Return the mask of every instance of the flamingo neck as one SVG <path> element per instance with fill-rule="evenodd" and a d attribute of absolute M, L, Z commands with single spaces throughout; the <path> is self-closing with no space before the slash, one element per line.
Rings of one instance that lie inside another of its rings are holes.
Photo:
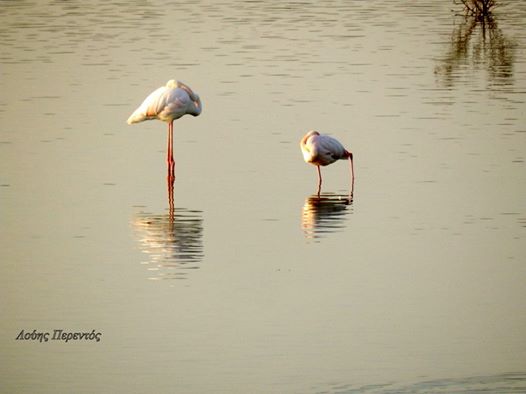
<path fill-rule="evenodd" d="M 198 95 L 192 92 L 192 93 L 190 96 L 193 101 L 193 108 L 192 108 L 190 113 L 195 116 L 199 116 L 202 111 L 202 106 L 200 98 Z"/>
<path fill-rule="evenodd" d="M 177 81 L 177 87 L 182 89 L 186 91 L 193 103 L 191 104 L 193 104 L 189 109 L 188 113 L 192 114 L 194 116 L 199 116 L 202 110 L 202 106 L 200 98 L 198 94 L 194 93 L 192 89 L 190 87 L 183 83 L 179 81 Z"/>

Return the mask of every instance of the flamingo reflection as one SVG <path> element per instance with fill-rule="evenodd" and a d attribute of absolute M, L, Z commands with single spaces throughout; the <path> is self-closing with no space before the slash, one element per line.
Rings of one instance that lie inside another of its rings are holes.
<path fill-rule="evenodd" d="M 353 202 L 352 197 L 348 195 L 341 195 L 329 193 L 315 194 L 306 198 L 302 211 L 302 227 L 304 234 L 307 239 L 318 239 L 323 237 L 330 233 L 341 231 L 345 228 L 345 220 L 347 215 L 353 211 L 349 208 Z"/>
<path fill-rule="evenodd" d="M 204 256 L 202 239 L 203 229 L 202 210 L 191 210 L 174 206 L 173 191 L 173 178 L 168 177 L 168 189 L 169 209 L 168 213 L 156 214 L 145 212 L 139 212 L 133 219 L 132 223 L 135 230 L 140 248 L 148 257 L 144 263 L 154 275 L 149 278 L 155 280 L 166 279 L 186 279 L 189 270 L 197 269 Z"/>

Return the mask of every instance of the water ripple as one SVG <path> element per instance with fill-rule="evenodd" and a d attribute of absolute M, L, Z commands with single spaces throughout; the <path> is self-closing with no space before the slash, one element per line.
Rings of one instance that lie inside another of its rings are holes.
<path fill-rule="evenodd" d="M 360 393 L 383 394 L 393 394 L 412 393 L 416 394 L 425 393 L 488 393 L 497 393 L 501 394 L 522 393 L 526 392 L 526 374 L 522 372 L 508 373 L 486 376 L 479 376 L 422 381 L 408 384 L 399 384 L 391 383 L 366 385 L 358 387 L 352 385 L 340 384 L 331 385 L 328 389 L 316 390 L 317 393 L 334 393 L 343 394 Z"/>

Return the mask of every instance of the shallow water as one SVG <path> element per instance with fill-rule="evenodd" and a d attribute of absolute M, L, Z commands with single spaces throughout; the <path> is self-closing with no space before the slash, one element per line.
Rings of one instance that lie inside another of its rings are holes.
<path fill-rule="evenodd" d="M 526 286 L 526 176 L 525 165 L 526 131 L 526 5 L 504 3 L 485 25 L 455 15 L 451 2 L 422 1 L 415 4 L 388 0 L 375 2 L 192 2 L 112 2 L 0 1 L 0 196 L 2 220 L 0 243 L 2 303 L 0 382 L 5 392 L 382 392 L 526 392 Z M 202 116 L 182 118 L 175 122 L 176 181 L 172 189 L 166 178 L 166 124 L 151 121 L 129 126 L 124 121 L 147 94 L 173 77 L 187 83 L 203 98 Z M 351 200 L 347 163 L 341 162 L 322 169 L 324 180 L 320 196 L 316 192 L 316 169 L 302 161 L 298 140 L 311 128 L 333 135 L 354 153 L 356 178 Z M 15 340 L 20 332 L 101 332 L 102 341 Z"/>

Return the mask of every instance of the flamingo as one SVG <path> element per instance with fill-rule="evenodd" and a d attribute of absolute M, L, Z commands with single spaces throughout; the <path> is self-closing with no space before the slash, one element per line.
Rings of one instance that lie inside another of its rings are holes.
<path fill-rule="evenodd" d="M 318 179 L 318 195 L 320 194 L 322 181 L 320 166 L 325 166 L 331 164 L 340 159 L 349 159 L 351 178 L 351 197 L 353 191 L 354 181 L 353 154 L 344 148 L 344 147 L 339 141 L 332 137 L 327 135 L 321 135 L 318 131 L 311 130 L 301 139 L 300 146 L 305 162 L 315 165 L 317 167 Z"/>
<path fill-rule="evenodd" d="M 173 80 L 169 80 L 165 86 L 159 88 L 152 92 L 130 116 L 127 121 L 129 125 L 147 120 L 157 119 L 168 123 L 168 146 L 167 150 L 168 178 L 172 180 L 175 178 L 175 162 L 173 158 L 173 121 L 187 114 L 198 116 L 202 110 L 202 106 L 200 98 L 189 86 L 179 81 Z"/>

